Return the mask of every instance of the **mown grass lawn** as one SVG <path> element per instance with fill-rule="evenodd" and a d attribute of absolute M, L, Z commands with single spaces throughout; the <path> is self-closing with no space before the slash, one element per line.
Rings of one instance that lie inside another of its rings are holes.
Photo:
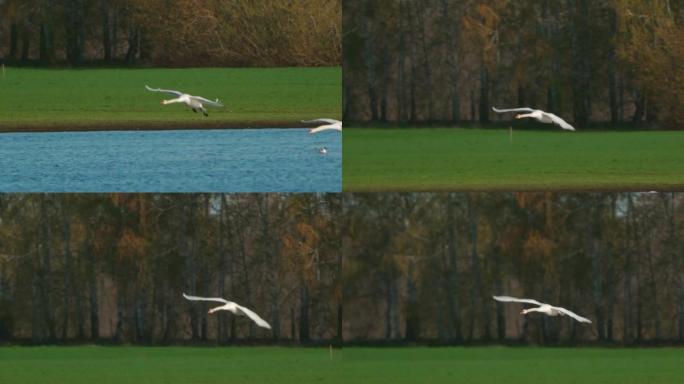
<path fill-rule="evenodd" d="M 460 129 L 456 128 L 412 129 L 391 129 L 351 128 L 345 130 L 343 138 L 343 190 L 348 191 L 375 191 L 504 190 L 542 190 L 671 189 L 684 188 L 684 131 L 617 131 L 565 132 L 551 128 L 547 131 L 515 130 L 511 141 L 508 129 Z"/>
<path fill-rule="evenodd" d="M 338 382 L 341 355 L 331 361 L 327 348 L 305 349 L 258 347 L 212 348 L 178 347 L 10 347 L 0 349 L 0 383 L 6 384 L 17 383 L 96 383 L 100 384 L 121 383 L 291 383 Z"/>
<path fill-rule="evenodd" d="M 210 68 L 188 69 L 39 69 L 7 68 L 5 77 L 0 77 L 0 131 L 57 128 L 63 129 L 123 127 L 123 128 L 172 125 L 177 126 L 209 125 L 217 127 L 223 124 L 234 126 L 273 126 L 279 124 L 296 125 L 300 120 L 324 117 L 340 118 L 341 112 L 341 68 Z M 212 99 L 220 98 L 226 108 L 210 109 L 208 118 L 193 113 L 182 104 L 160 106 L 161 98 L 171 98 L 166 95 L 145 91 L 145 84 L 155 87 L 178 90 Z"/>
<path fill-rule="evenodd" d="M 406 348 L 345 350 L 345 361 L 347 382 L 381 383 L 507 383 L 515 384 L 558 383 L 603 383 L 608 384 L 653 383 L 680 383 L 684 375 L 684 349 L 606 349 L 594 348 L 574 349 L 489 347 L 485 348 Z"/>
<path fill-rule="evenodd" d="M 613 383 L 617 384 L 644 383 L 681 383 L 684 376 L 684 349 L 668 348 L 657 349 L 551 348 L 516 348 L 494 347 L 462 348 L 345 348 L 334 352 L 332 361 L 327 348 L 231 347 L 222 348 L 162 347 L 0 347 L 0 382 L 4 384 L 27 383 L 257 383 L 453 383 L 457 382 L 478 383 Z"/>

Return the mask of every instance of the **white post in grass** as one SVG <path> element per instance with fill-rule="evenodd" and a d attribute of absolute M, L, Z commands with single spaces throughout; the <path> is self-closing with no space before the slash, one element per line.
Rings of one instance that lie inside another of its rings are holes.
<path fill-rule="evenodd" d="M 512 144 L 513 141 L 513 133 L 512 126 L 510 126 L 509 129 L 509 139 Z"/>
<path fill-rule="evenodd" d="M 331 344 L 330 343 L 329 348 L 330 359 L 332 362 L 333 358 L 333 348 Z"/>
<path fill-rule="evenodd" d="M 3 62 L 2 64 L 2 76 L 4 79 L 5 75 L 5 66 Z"/>

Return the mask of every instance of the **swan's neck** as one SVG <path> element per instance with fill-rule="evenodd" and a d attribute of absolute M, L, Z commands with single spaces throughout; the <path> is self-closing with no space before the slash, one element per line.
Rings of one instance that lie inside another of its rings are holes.
<path fill-rule="evenodd" d="M 183 98 L 181 97 L 176 98 L 167 100 L 163 100 L 162 102 L 164 105 L 176 103 L 184 102 Z"/>
<path fill-rule="evenodd" d="M 536 308 L 531 308 L 522 310 L 521 314 L 525 315 L 531 312 L 546 312 L 542 310 L 541 307 L 534 307 Z"/>

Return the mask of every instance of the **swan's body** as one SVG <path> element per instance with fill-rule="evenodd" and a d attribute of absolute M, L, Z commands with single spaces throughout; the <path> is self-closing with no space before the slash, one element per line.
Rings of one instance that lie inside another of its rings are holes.
<path fill-rule="evenodd" d="M 548 304 L 542 303 L 532 299 L 521 299 L 508 296 L 493 296 L 494 299 L 501 302 L 514 302 L 537 305 L 537 307 L 522 310 L 521 314 L 525 315 L 531 312 L 537 312 L 545 314 L 549 316 L 569 316 L 578 321 L 584 323 L 591 323 L 591 320 L 580 316 L 571 311 L 561 307 L 552 306 Z"/>
<path fill-rule="evenodd" d="M 560 126 L 563 130 L 575 131 L 575 128 L 564 120 L 556 115 L 555 114 L 529 108 L 501 109 L 493 108 L 493 111 L 497 113 L 520 112 L 524 112 L 524 114 L 520 114 L 516 115 L 515 119 L 532 118 L 540 122 L 548 124 L 552 124 Z"/>
<path fill-rule="evenodd" d="M 327 154 L 328 150 L 327 152 L 327 148 L 323 147 L 319 149 L 319 153 L 324 155 Z"/>
<path fill-rule="evenodd" d="M 219 100 L 212 101 L 200 96 L 195 96 L 173 90 L 168 90 L 156 88 L 152 88 L 146 85 L 146 90 L 154 92 L 159 92 L 171 94 L 176 96 L 175 98 L 167 100 L 162 100 L 161 104 L 166 105 L 176 103 L 183 103 L 193 110 L 193 112 L 202 111 L 204 116 L 208 116 L 208 113 L 204 105 L 215 107 L 223 107 Z"/>
<path fill-rule="evenodd" d="M 302 121 L 302 123 L 309 124 L 322 124 L 316 128 L 310 129 L 309 133 L 313 134 L 327 130 L 331 130 L 342 131 L 342 122 L 337 120 L 331 119 L 318 119 L 314 120 L 310 120 Z"/>
<path fill-rule="evenodd" d="M 220 306 L 213 308 L 208 311 L 210 314 L 220 310 L 226 310 L 238 315 L 243 315 L 249 318 L 259 326 L 267 329 L 271 329 L 270 325 L 258 315 L 254 312 L 247 308 L 239 305 L 237 303 L 220 298 L 214 298 L 190 296 L 183 293 L 184 298 L 191 301 L 202 301 L 219 302 L 225 304 Z"/>

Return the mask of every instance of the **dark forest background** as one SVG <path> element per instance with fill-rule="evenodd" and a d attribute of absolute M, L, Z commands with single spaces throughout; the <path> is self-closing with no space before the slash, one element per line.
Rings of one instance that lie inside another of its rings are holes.
<path fill-rule="evenodd" d="M 136 194 L 93 195 L 0 194 L 0 341 L 47 343 L 101 342 L 150 343 L 202 342 L 221 343 L 265 342 L 432 343 L 457 344 L 488 343 L 527 343 L 552 344 L 616 343 L 635 345 L 684 342 L 684 195 L 677 193 L 428 193 L 419 194 L 212 194 L 170 195 Z M 273 333 L 253 327 L 247 320 L 224 313 L 208 317 L 205 305 L 183 301 L 181 292 L 225 297 L 252 308 L 273 325 Z M 501 305 L 490 299 L 495 294 L 529 297 L 568 308 L 593 320 L 593 325 L 578 324 L 567 318 L 521 317 L 519 305 Z"/>
<path fill-rule="evenodd" d="M 9 65 L 71 66 L 94 65 L 148 65 L 165 67 L 170 66 L 339 66 L 341 59 L 341 0 L 58 0 L 0 0 L 0 59 Z"/>
<path fill-rule="evenodd" d="M 580 127 L 591 125 L 647 125 L 683 129 L 684 123 L 684 1 L 679 0 L 363 0 L 344 0 L 343 5 L 344 118 L 349 123 L 477 123 L 485 125 L 498 120 L 491 111 L 491 107 L 534 107 L 558 114 Z"/>

